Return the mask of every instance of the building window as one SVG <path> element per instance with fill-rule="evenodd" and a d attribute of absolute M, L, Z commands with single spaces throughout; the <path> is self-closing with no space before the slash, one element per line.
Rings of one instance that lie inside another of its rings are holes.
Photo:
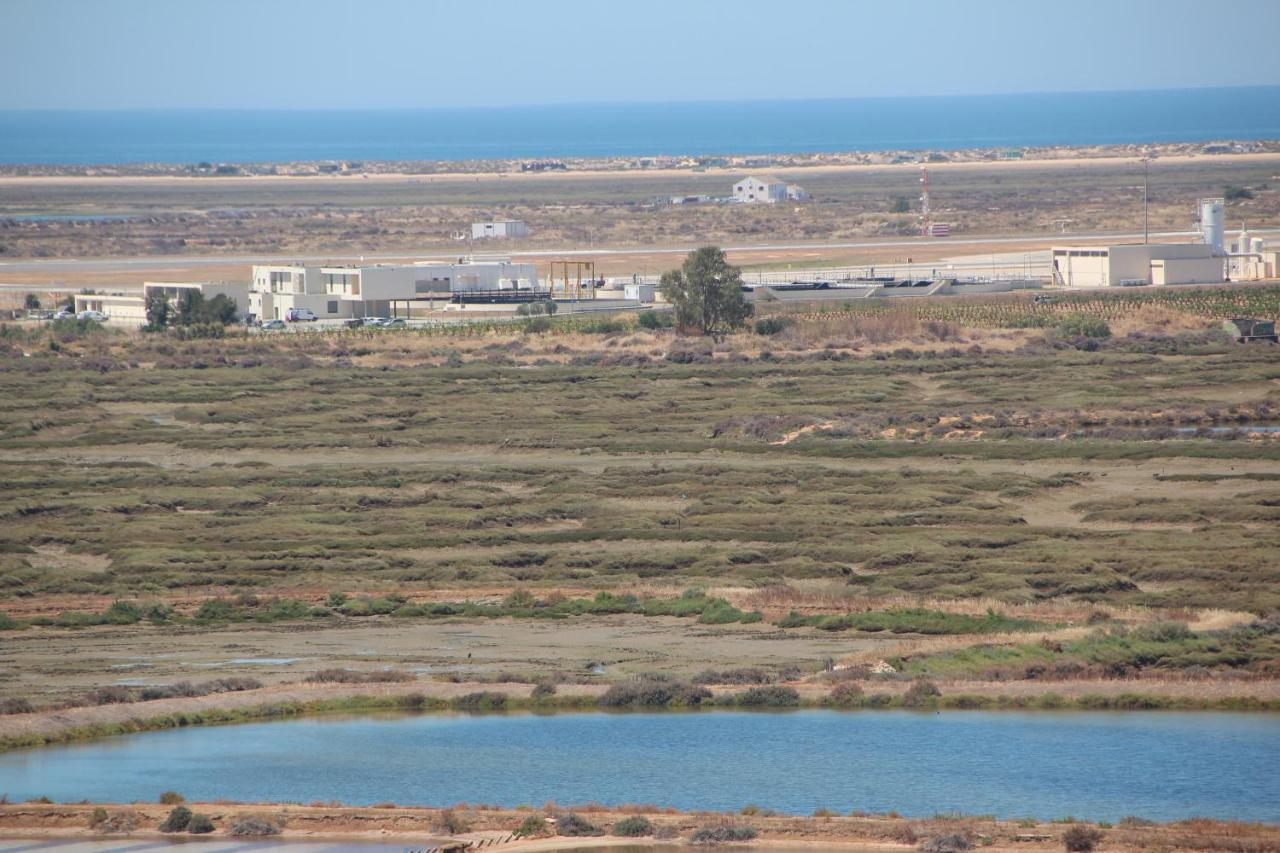
<path fill-rule="evenodd" d="M 338 302 L 332 300 L 327 302 L 327 312 L 330 314 L 336 314 L 338 311 Z"/>

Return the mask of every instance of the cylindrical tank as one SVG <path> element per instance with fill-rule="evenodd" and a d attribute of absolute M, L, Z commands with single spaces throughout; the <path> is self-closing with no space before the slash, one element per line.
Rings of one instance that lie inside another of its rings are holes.
<path fill-rule="evenodd" d="M 1251 247 L 1251 238 L 1246 228 L 1242 228 L 1234 245 L 1233 251 L 1238 254 L 1249 254 Z"/>
<path fill-rule="evenodd" d="M 1212 246 L 1216 252 L 1224 252 L 1224 199 L 1218 198 L 1216 199 L 1201 199 L 1200 204 L 1200 225 L 1204 242 Z"/>

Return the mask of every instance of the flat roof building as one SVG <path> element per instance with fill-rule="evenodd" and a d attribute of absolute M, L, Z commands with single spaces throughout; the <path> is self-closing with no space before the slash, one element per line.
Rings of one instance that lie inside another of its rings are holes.
<path fill-rule="evenodd" d="M 1138 244 L 1111 246 L 1056 247 L 1051 250 L 1052 277 L 1055 283 L 1063 286 L 1084 288 L 1178 284 L 1219 283 L 1225 280 L 1225 257 L 1215 252 L 1214 246 L 1204 243 L 1181 244 Z"/>
<path fill-rule="evenodd" d="M 141 326 L 147 324 L 146 309 L 147 300 L 155 293 L 162 293 L 168 297 L 170 302 L 176 302 L 181 293 L 190 291 L 199 293 L 206 301 L 222 294 L 235 304 L 238 316 L 244 317 L 249 308 L 249 289 L 245 284 L 232 282 L 144 282 L 141 293 L 81 294 L 75 296 L 75 312 L 91 310 L 105 314 L 109 321 L 124 325 Z"/>
<path fill-rule="evenodd" d="M 527 237 L 530 231 L 526 223 L 521 220 L 507 220 L 472 223 L 472 239 L 494 239 Z"/>
<path fill-rule="evenodd" d="M 457 293 L 511 290 L 538 290 L 539 282 L 534 264 L 505 261 L 460 261 L 456 262 L 397 264 L 313 266 L 301 265 L 254 265 L 249 292 L 249 311 L 256 320 L 285 319 L 291 308 L 311 310 L 320 320 L 396 315 L 397 303 L 447 298 Z"/>

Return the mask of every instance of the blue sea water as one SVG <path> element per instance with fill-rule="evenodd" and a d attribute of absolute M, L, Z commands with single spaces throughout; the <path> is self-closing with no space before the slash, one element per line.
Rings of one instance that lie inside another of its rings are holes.
<path fill-rule="evenodd" d="M 717 711 L 704 713 L 511 715 L 321 718 L 219 727 L 177 729 L 0 754 L 0 787 L 14 802 L 45 795 L 57 801 L 152 801 L 163 790 L 178 790 L 192 800 L 289 801 L 337 800 L 361 806 L 383 801 L 426 806 L 468 801 L 514 806 L 523 803 L 643 802 L 686 809 L 736 810 L 749 803 L 803 815 L 821 808 L 926 816 L 943 812 L 1055 818 L 1067 815 L 1112 822 L 1125 814 L 1166 821 L 1197 816 L 1280 821 L 1280 717 L 1272 714 L 1137 712 L 1120 713 L 825 711 L 754 713 Z"/>
<path fill-rule="evenodd" d="M 502 158 L 748 154 L 860 150 L 943 149 L 1280 138 L 1280 87 L 1238 87 L 1175 90 L 983 96 L 733 102 L 561 105 L 474 109 L 245 111 L 0 111 L 0 164 L 276 162 L 304 160 L 460 160 Z"/>

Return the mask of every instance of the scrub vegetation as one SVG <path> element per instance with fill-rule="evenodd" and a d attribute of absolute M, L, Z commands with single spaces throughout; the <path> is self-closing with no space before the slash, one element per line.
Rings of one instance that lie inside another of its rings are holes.
<path fill-rule="evenodd" d="M 543 690 L 537 702 L 611 707 L 964 706 L 1041 702 L 1039 697 L 964 688 L 953 683 L 1139 678 L 1133 696 L 1152 697 L 1151 677 L 1236 683 L 1275 680 L 1280 582 L 1280 434 L 1280 366 L 1270 345 L 1238 346 L 1216 330 L 1222 316 L 1280 311 L 1280 287 L 1069 297 L 1039 305 L 1022 296 L 765 307 L 779 323 L 710 340 L 633 318 L 545 318 L 546 330 L 254 335 L 194 341 L 96 328 L 0 328 L 0 631 L 6 639 L 124 634 L 163 637 L 262 630 L 351 631 L 370 625 L 643 623 L 740 638 L 740 657 L 672 664 L 661 678 L 640 677 L 640 666 L 586 672 L 571 654 L 513 674 L 526 684 L 598 680 L 601 696 Z M 244 690 L 243 682 L 121 685 L 105 670 L 61 701 L 142 702 Z M 316 688 L 387 690 L 417 676 L 395 661 L 373 672 L 341 659 L 308 670 Z M 478 684 L 451 707 L 484 711 L 517 703 L 483 683 L 496 675 L 460 668 L 430 677 Z M 802 660 L 757 657 L 753 638 L 843 643 Z M 0 704 L 10 719 L 47 703 L 17 687 Z M 1155 703 L 1242 701 L 1220 696 L 1155 696 Z M 1093 704 L 1149 705 L 1108 692 Z M 881 690 L 875 678 L 930 681 Z M 1048 702 L 1085 703 L 1078 693 Z"/>

